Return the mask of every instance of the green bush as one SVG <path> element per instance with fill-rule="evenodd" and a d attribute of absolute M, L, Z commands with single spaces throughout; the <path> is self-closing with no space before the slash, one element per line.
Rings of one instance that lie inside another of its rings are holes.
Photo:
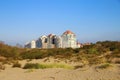
<path fill-rule="evenodd" d="M 98 54 L 98 52 L 96 48 L 91 48 L 87 51 L 90 51 L 87 53 L 92 54 Z"/>
<path fill-rule="evenodd" d="M 17 62 L 15 63 L 14 63 L 12 67 L 16 67 L 21 68 L 21 64 Z"/>
<path fill-rule="evenodd" d="M 55 64 L 57 63 L 49 64 L 44 64 L 32 63 L 29 63 L 25 64 L 26 65 L 22 68 L 25 69 L 40 69 L 53 68 L 60 68 L 69 69 L 73 69 L 75 67 L 69 66 L 71 65 L 61 64 Z"/>
<path fill-rule="evenodd" d="M 39 69 L 40 68 L 38 63 L 26 63 L 24 67 L 22 68 L 25 69 Z"/>

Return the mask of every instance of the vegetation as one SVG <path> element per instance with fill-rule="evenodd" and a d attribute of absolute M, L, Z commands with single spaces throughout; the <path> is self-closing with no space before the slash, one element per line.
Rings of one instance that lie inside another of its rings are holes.
<path fill-rule="evenodd" d="M 37 63 L 26 63 L 24 67 L 22 68 L 25 69 L 39 69 L 40 67 L 41 66 Z"/>
<path fill-rule="evenodd" d="M 20 53 L 22 53 L 25 49 L 14 47 L 12 47 L 8 45 L 1 43 L 0 44 L 0 56 L 4 57 L 8 59 L 12 58 L 13 59 L 20 59 Z"/>
<path fill-rule="evenodd" d="M 52 68 L 60 68 L 69 69 L 73 69 L 73 67 L 69 65 L 63 64 L 55 64 L 57 63 L 50 64 L 44 64 L 32 63 L 29 63 L 25 64 L 26 65 L 22 68 L 25 69 L 39 69 Z"/>
<path fill-rule="evenodd" d="M 17 62 L 15 63 L 14 63 L 12 67 L 16 68 L 15 67 L 21 68 L 21 64 Z"/>
<path fill-rule="evenodd" d="M 105 63 L 101 65 L 97 68 L 104 69 L 108 68 L 113 66 L 109 63 Z"/>
<path fill-rule="evenodd" d="M 94 44 L 88 45 L 87 45 L 81 48 L 74 49 L 70 48 L 62 49 L 62 48 L 46 49 L 32 49 L 24 48 L 12 47 L 3 43 L 0 43 L 0 62 L 5 62 L 7 61 L 27 59 L 41 59 L 46 57 L 50 57 L 51 56 L 55 58 L 66 59 L 68 59 L 74 61 L 80 61 L 84 63 L 85 64 L 90 64 L 90 65 L 94 64 L 107 63 L 105 62 L 109 63 L 112 62 L 113 57 L 114 58 L 120 58 L 120 42 L 116 41 L 106 41 L 100 42 L 100 41 Z M 120 61 L 115 62 L 118 63 L 120 63 Z M 35 64 L 35 66 L 38 66 L 38 64 Z M 17 65 L 16 63 L 15 65 Z"/>

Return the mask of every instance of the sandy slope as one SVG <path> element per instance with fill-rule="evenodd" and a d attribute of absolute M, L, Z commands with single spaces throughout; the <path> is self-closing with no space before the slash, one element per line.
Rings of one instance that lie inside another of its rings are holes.
<path fill-rule="evenodd" d="M 0 73 L 0 80 L 120 80 L 120 74 L 117 69 L 107 70 L 99 70 L 97 71 L 92 67 L 86 70 L 87 69 L 68 70 L 62 69 L 46 69 L 30 70 L 25 70 L 18 68 L 8 68 L 5 70 L 1 72 Z"/>
<path fill-rule="evenodd" d="M 79 68 L 74 70 L 60 69 L 61 68 L 57 69 L 56 68 L 52 69 L 33 69 L 29 70 L 18 68 L 13 68 L 9 65 L 7 66 L 6 64 L 6 69 L 2 71 L 0 71 L 0 80 L 120 80 L 120 65 L 114 65 L 113 67 L 106 69 L 99 69 L 95 67 L 97 66 L 90 66 L 92 67 L 87 66 L 83 68 Z M 22 61 L 19 63 L 25 64 L 26 62 L 27 61 Z M 31 62 L 41 62 L 38 60 L 34 60 Z"/>

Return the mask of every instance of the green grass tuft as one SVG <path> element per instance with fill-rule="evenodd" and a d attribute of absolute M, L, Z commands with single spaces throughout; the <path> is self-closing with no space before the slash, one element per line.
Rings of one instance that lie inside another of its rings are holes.
<path fill-rule="evenodd" d="M 51 64 L 44 64 L 32 63 L 29 63 L 25 64 L 26 65 L 22 68 L 25 69 L 40 69 L 53 68 L 59 68 L 70 69 L 74 69 L 74 67 L 66 64 L 59 64 L 55 63 Z"/>

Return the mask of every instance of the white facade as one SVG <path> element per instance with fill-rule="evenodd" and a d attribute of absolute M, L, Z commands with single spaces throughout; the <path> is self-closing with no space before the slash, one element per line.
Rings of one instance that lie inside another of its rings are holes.
<path fill-rule="evenodd" d="M 69 31 L 66 31 L 66 33 L 65 31 L 61 37 L 62 37 L 62 47 L 65 48 L 70 48 L 68 47 L 72 48 L 76 48 L 77 46 L 77 42 L 76 44 L 77 40 L 76 42 L 76 36 L 73 32 Z"/>
<path fill-rule="evenodd" d="M 31 48 L 31 44 L 32 43 L 28 42 L 25 44 L 25 48 Z"/>
<path fill-rule="evenodd" d="M 28 42 L 25 44 L 25 48 L 36 48 L 36 41 L 34 40 L 30 41 L 32 42 Z"/>
<path fill-rule="evenodd" d="M 48 48 L 55 48 L 56 46 L 56 35 L 54 34 L 49 34 L 47 38 L 48 43 L 47 41 L 48 45 Z"/>
<path fill-rule="evenodd" d="M 62 48 L 62 37 L 61 36 L 57 36 L 56 39 L 56 44 L 57 48 Z"/>
<path fill-rule="evenodd" d="M 36 42 L 37 41 L 33 40 L 31 42 L 31 48 L 36 48 Z"/>
<path fill-rule="evenodd" d="M 48 39 L 47 41 L 47 36 L 44 35 L 40 37 L 41 43 L 41 44 L 40 48 L 47 48 L 47 43 Z"/>
<path fill-rule="evenodd" d="M 51 34 L 47 36 L 45 36 L 45 35 L 40 37 L 39 39 L 35 41 L 35 40 L 32 41 L 28 44 L 24 46 L 27 48 L 45 48 L 43 49 L 48 48 L 79 48 L 80 46 L 79 44 L 78 46 L 76 39 L 77 41 L 76 36 L 73 32 L 72 32 L 68 30 L 61 35 L 63 36 L 56 36 L 55 34 Z"/>

